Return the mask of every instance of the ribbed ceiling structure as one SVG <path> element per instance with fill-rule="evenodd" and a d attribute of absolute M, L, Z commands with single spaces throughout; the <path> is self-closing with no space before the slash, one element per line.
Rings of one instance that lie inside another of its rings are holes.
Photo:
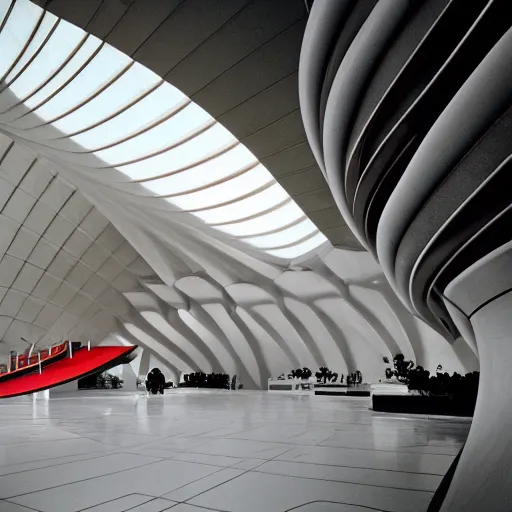
<path fill-rule="evenodd" d="M 0 270 L 0 352 L 4 357 L 10 349 L 23 350 L 28 347 L 23 338 L 29 343 L 37 342 L 44 346 L 53 344 L 66 337 L 97 340 L 103 338 L 116 328 L 116 320 L 129 320 L 130 303 L 123 294 L 143 289 L 138 279 L 154 277 L 154 272 L 109 221 L 73 186 L 21 145 L 0 134 L 0 251 L 1 255 Z"/>
<path fill-rule="evenodd" d="M 219 2 L 204 0 L 152 0 L 148 1 L 102 0 L 53 0 L 49 2 L 42 0 L 37 3 L 109 44 L 149 69 L 177 88 L 230 131 L 266 168 L 333 245 L 346 248 L 360 248 L 359 244 L 345 224 L 320 173 L 306 139 L 299 108 L 297 77 L 301 42 L 308 14 L 307 3 L 302 0 L 282 0 L 278 2 L 267 0 L 230 0 Z"/>
<path fill-rule="evenodd" d="M 208 224 L 277 256 L 288 258 L 300 256 L 324 243 L 326 239 L 255 156 L 223 126 L 181 92 L 155 74 L 108 44 L 28 2 L 3 2 L 4 25 L 0 38 L 3 53 L 1 73 L 5 93 L 0 95 L 0 122 L 9 126 L 10 131 L 60 153 L 59 158 L 88 169 L 92 173 L 104 173 L 107 169 L 120 171 L 127 182 L 126 191 L 139 194 L 139 184 L 154 197 L 163 198 L 184 212 L 192 213 Z"/>
<path fill-rule="evenodd" d="M 512 483 L 512 443 L 509 386 L 510 381 L 512 281 L 510 220 L 512 197 L 510 182 L 512 98 L 512 18 L 509 1 L 394 1 L 361 2 L 317 0 L 314 4 L 304 39 L 299 78 L 301 104 L 305 126 L 313 151 L 346 222 L 382 266 L 386 278 L 407 308 L 449 339 L 462 335 L 481 360 L 480 392 L 472 428 L 456 469 L 439 491 L 429 510 L 476 512 L 480 511 L 505 512 L 510 510 L 510 487 Z"/>
<path fill-rule="evenodd" d="M 48 318 L 38 331 L 39 318 L 25 320 L 35 342 L 70 337 L 92 338 L 92 342 L 137 343 L 160 361 L 171 379 L 191 370 L 220 371 L 240 376 L 246 388 L 266 387 L 267 380 L 300 365 L 315 369 L 324 364 L 343 374 L 360 369 L 368 382 L 380 379 L 384 371 L 383 359 L 399 352 L 433 370 L 441 362 L 448 371 L 464 372 L 478 367 L 478 360 L 463 339 L 449 342 L 408 313 L 392 291 L 370 253 L 334 247 L 325 237 L 343 246 L 358 248 L 335 206 L 322 173 L 312 161 L 298 110 L 297 65 L 307 12 L 303 1 L 270 2 L 266 0 L 214 2 L 209 0 L 161 1 L 85 1 L 48 3 L 58 16 L 72 10 L 73 25 L 26 0 L 0 0 L 1 56 L 0 128 L 4 148 L 0 176 L 18 196 L 0 212 L 7 225 L 15 221 L 11 239 L 31 228 L 34 215 L 27 209 L 21 191 L 38 198 L 60 217 L 61 200 L 45 194 L 45 185 L 62 184 L 88 204 L 98 225 L 89 233 L 88 209 L 67 234 L 74 240 L 87 233 L 119 263 L 112 275 L 102 269 L 103 262 L 89 257 L 86 242 L 78 247 L 61 238 L 42 230 L 40 244 L 74 257 L 69 268 L 34 257 L 24 241 L 19 266 L 30 264 L 81 294 L 92 291 L 102 317 L 76 312 L 81 328 Z M 41 308 L 68 307 L 54 289 L 41 299 Z M 26 347 L 16 331 L 2 337 L 3 350 Z M 6 291 L 4 322 L 18 325 L 18 314 Z M 23 177 L 30 167 L 29 177 L 52 176 L 30 193 Z M 11 259 L 9 243 L 0 267 L 0 279 L 7 283 L 13 271 L 3 263 Z M 103 239 L 102 228 L 134 257 L 117 255 L 118 246 Z M 14 278 L 4 287 L 33 296 L 37 289 L 22 289 Z M 113 285 L 102 290 L 96 274 Z M 212 82 L 200 87 L 201 80 Z"/>

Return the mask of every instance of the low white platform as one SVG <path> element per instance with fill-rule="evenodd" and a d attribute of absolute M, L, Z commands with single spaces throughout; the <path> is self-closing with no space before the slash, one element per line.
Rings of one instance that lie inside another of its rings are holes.
<path fill-rule="evenodd" d="M 371 395 L 409 395 L 410 393 L 407 385 L 399 382 L 389 381 L 378 383 L 370 385 Z"/>
<path fill-rule="evenodd" d="M 274 392 L 277 391 L 286 391 L 293 392 L 308 393 L 313 394 L 314 390 L 314 381 L 306 381 L 298 379 L 274 379 L 276 380 L 270 379 L 268 381 L 268 391 Z M 309 389 L 304 389 L 305 384 L 309 385 Z"/>

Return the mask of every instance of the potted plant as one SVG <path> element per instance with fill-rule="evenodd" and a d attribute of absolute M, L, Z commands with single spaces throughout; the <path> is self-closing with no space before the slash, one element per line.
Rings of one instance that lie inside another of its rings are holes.
<path fill-rule="evenodd" d="M 312 371 L 309 368 L 305 367 L 302 370 L 302 379 L 305 380 L 309 380 L 312 375 Z"/>
<path fill-rule="evenodd" d="M 302 369 L 301 368 L 297 368 L 299 369 L 293 370 L 291 371 L 292 377 L 298 379 L 302 379 L 303 377 L 302 373 Z"/>
<path fill-rule="evenodd" d="M 331 378 L 332 374 L 332 373 L 328 368 L 324 366 L 325 367 L 320 367 L 318 372 L 316 372 L 315 377 L 317 378 L 317 382 L 322 382 L 323 380 L 323 384 L 326 384 L 327 380 Z"/>
<path fill-rule="evenodd" d="M 409 372 L 411 371 L 414 366 L 414 362 L 405 360 L 405 358 L 403 354 L 400 353 L 395 356 L 393 360 L 394 364 L 394 374 L 400 382 L 408 383 Z"/>

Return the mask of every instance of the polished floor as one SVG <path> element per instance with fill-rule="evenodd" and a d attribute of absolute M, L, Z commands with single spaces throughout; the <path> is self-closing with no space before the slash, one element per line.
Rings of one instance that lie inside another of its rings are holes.
<path fill-rule="evenodd" d="M 90 512 L 158 512 L 166 510 L 177 512 L 231 511 L 236 512 L 369 512 L 425 512 L 435 489 L 467 436 L 470 424 L 466 419 L 442 419 L 379 414 L 369 410 L 369 399 L 295 396 L 286 393 L 179 391 L 162 397 L 114 391 L 80 392 L 48 400 L 12 399 L 0 401 L 0 512 L 72 512 L 86 510 Z"/>

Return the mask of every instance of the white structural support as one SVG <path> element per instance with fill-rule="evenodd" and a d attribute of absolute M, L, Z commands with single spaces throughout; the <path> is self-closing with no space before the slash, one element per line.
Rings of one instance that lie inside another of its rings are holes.
<path fill-rule="evenodd" d="M 439 363 L 449 372 L 465 373 L 478 368 L 478 358 L 462 338 L 452 343 L 413 316 L 400 303 L 371 254 L 358 250 L 347 230 L 334 248 L 323 233 L 332 233 L 330 220 L 335 219 L 339 235 L 342 221 L 304 139 L 298 105 L 284 116 L 278 108 L 297 98 L 279 89 L 296 76 L 301 33 L 292 6 L 283 10 L 282 37 L 295 37 L 284 46 L 297 49 L 284 66 L 259 67 L 258 81 L 242 70 L 241 83 L 252 82 L 242 91 L 220 97 L 220 90 L 231 91 L 224 81 L 211 93 L 222 112 L 199 107 L 205 98 L 195 91 L 180 90 L 166 71 L 165 55 L 155 56 L 162 66 L 149 67 L 87 32 L 87 20 L 73 19 L 73 25 L 49 11 L 72 8 L 73 2 L 48 2 L 47 12 L 28 0 L 0 1 L 0 77 L 0 189 L 10 191 L 0 212 L 0 226 L 7 251 L 0 266 L 5 316 L 0 316 L 0 336 L 8 345 L 18 348 L 20 336 L 38 340 L 38 346 L 49 346 L 55 339 L 123 340 L 142 346 L 175 375 L 197 371 L 236 374 L 245 388 L 267 389 L 268 379 L 297 368 L 328 366 L 340 375 L 360 370 L 366 382 L 377 382 L 384 374 L 383 357 L 393 358 L 398 351 L 433 372 Z M 271 26 L 261 25 L 262 37 L 278 45 Z M 233 54 L 233 73 L 243 67 L 246 60 Z M 132 2 L 126 9 L 145 8 L 151 3 Z M 102 2 L 96 20 L 109 4 Z M 84 2 L 82 14 L 94 3 Z M 246 114 L 253 101 L 259 106 Z M 290 174 L 280 182 L 280 171 Z M 267 2 L 254 2 L 257 10 Z M 274 104 L 265 103 L 275 93 Z"/>

